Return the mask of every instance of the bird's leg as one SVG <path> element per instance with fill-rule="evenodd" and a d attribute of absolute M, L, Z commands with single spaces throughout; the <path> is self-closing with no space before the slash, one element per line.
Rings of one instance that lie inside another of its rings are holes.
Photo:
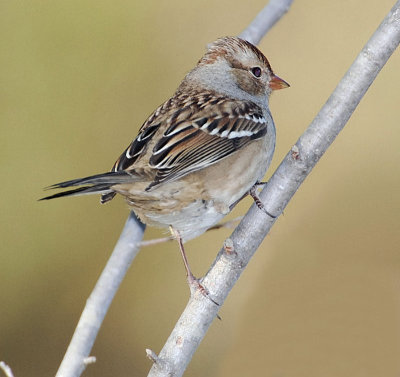
<path fill-rule="evenodd" d="M 260 182 L 256 182 L 250 190 L 244 194 L 243 195 L 243 196 L 233 203 L 230 207 L 230 211 L 232 211 L 235 206 L 243 199 L 248 195 L 250 195 L 254 198 L 250 191 L 253 190 L 254 190 L 254 193 L 256 193 L 255 189 L 259 187 L 257 186 L 264 186 L 269 182 L 265 182 L 264 181 Z M 260 201 L 259 198 L 258 201 Z"/>
<path fill-rule="evenodd" d="M 197 280 L 192 273 L 190 268 L 188 262 L 184 248 L 182 239 L 180 235 L 179 231 L 170 226 L 170 231 L 177 241 L 179 245 L 179 247 L 183 261 L 185 267 L 187 278 L 189 282 L 189 284 L 194 281 Z"/>
<path fill-rule="evenodd" d="M 184 248 L 182 238 L 180 235 L 179 231 L 170 226 L 169 228 L 171 233 L 176 239 L 179 245 L 179 247 L 185 268 L 187 277 L 187 280 L 190 288 L 198 289 L 203 295 L 209 299 L 214 303 L 217 305 L 220 305 L 212 299 L 209 295 L 208 291 L 206 289 L 200 282 L 193 274 L 191 271 Z"/>
<path fill-rule="evenodd" d="M 253 199 L 258 208 L 268 215 L 269 216 L 273 218 L 275 218 L 277 217 L 273 215 L 268 212 L 265 207 L 258 195 L 257 191 L 257 187 L 261 185 L 264 185 L 268 182 L 256 182 L 250 189 L 248 193 Z"/>

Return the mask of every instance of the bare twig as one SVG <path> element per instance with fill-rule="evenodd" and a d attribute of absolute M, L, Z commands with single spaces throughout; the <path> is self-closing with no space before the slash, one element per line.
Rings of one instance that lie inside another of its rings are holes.
<path fill-rule="evenodd" d="M 174 240 L 176 239 L 172 236 L 167 236 L 165 237 L 158 238 L 147 240 L 145 240 L 138 243 L 138 245 L 141 249 L 141 247 L 146 247 L 156 245 L 162 243 L 169 242 Z"/>
<path fill-rule="evenodd" d="M 13 373 L 11 369 L 4 361 L 0 361 L 0 371 L 1 369 L 4 373 L 6 377 L 14 377 Z"/>
<path fill-rule="evenodd" d="M 268 4 L 263 9 L 255 18 L 251 23 L 238 37 L 245 39 L 253 44 L 257 45 L 268 31 L 274 26 L 276 22 L 280 20 L 283 15 L 288 11 L 293 1 L 294 0 L 270 0 Z"/>
<path fill-rule="evenodd" d="M 175 237 L 171 236 L 166 236 L 168 237 L 165 237 L 153 239 L 141 241 L 138 245 L 141 247 L 153 246 L 154 245 L 175 240 Z M 208 229 L 207 231 L 215 230 L 223 228 L 228 228 L 233 229 L 237 224 L 243 217 L 242 215 L 231 220 L 217 224 Z"/>
<path fill-rule="evenodd" d="M 89 357 L 91 350 L 100 327 L 115 294 L 132 261 L 139 250 L 138 243 L 143 235 L 144 229 L 144 225 L 139 222 L 133 212 L 131 212 L 112 254 L 88 300 L 79 321 L 66 353 L 58 371 L 55 377 L 71 377 L 80 376 L 87 365 L 95 361 L 95 357 Z"/>
<path fill-rule="evenodd" d="M 279 216 L 301 184 L 342 129 L 365 93 L 381 69 L 400 42 L 400 0 L 394 6 L 365 46 L 328 100 L 304 134 L 298 140 L 295 148 L 291 149 L 260 195 L 265 206 L 268 202 L 268 211 Z M 202 282 L 212 296 L 218 303 L 222 304 L 258 247 L 277 219 L 268 217 L 253 205 L 231 236 L 229 246 L 233 246 L 234 254 L 221 249 L 213 265 Z M 152 366 L 149 376 L 153 377 L 170 376 L 181 376 L 220 308 L 199 293 L 191 297 L 184 311 L 158 357 L 162 362 Z"/>
<path fill-rule="evenodd" d="M 95 356 L 90 356 L 85 358 L 84 357 L 83 363 L 84 361 L 85 366 L 92 364 L 93 364 L 97 361 Z"/>
<path fill-rule="evenodd" d="M 234 229 L 234 228 L 243 218 L 243 216 L 239 216 L 231 220 L 217 224 L 208 229 L 207 231 L 213 230 L 217 230 L 223 228 L 228 228 Z"/>

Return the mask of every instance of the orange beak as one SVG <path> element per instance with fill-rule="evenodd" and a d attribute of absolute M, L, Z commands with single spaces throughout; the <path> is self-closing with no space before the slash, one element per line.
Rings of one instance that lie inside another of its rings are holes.
<path fill-rule="evenodd" d="M 274 74 L 272 74 L 271 79 L 269 83 L 269 87 L 273 90 L 276 90 L 283 89 L 291 86 L 285 81 Z"/>

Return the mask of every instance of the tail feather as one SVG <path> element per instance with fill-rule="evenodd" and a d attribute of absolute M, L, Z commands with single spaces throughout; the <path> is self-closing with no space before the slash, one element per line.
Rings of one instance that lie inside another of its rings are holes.
<path fill-rule="evenodd" d="M 94 193 L 102 194 L 102 203 L 110 200 L 115 196 L 115 192 L 110 189 L 114 185 L 138 181 L 142 180 L 139 176 L 123 171 L 119 171 L 115 172 L 109 172 L 78 179 L 71 180 L 55 184 L 45 188 L 46 189 L 59 189 L 77 186 L 84 186 L 77 188 L 61 192 L 39 199 L 40 200 L 48 200 L 61 197 L 90 194 L 96 194 Z"/>
<path fill-rule="evenodd" d="M 83 195 L 88 194 L 103 193 L 104 191 L 109 192 L 109 186 L 104 186 L 103 190 L 100 185 L 95 187 L 82 187 L 57 193 L 52 195 L 41 198 L 39 201 L 46 200 L 48 200 L 62 197 L 66 196 L 70 196 Z"/>
<path fill-rule="evenodd" d="M 58 183 L 47 187 L 44 189 L 50 189 L 65 188 L 75 186 L 89 185 L 106 184 L 110 185 L 110 186 L 121 183 L 125 183 L 129 181 L 133 181 L 137 180 L 134 175 L 129 174 L 125 171 L 118 171 L 116 172 L 111 172 L 103 173 L 83 178 L 75 179 Z"/>

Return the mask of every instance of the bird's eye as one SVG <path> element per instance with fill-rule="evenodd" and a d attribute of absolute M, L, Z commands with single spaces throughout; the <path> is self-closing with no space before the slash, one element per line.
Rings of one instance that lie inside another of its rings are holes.
<path fill-rule="evenodd" d="M 262 71 L 260 67 L 255 67 L 251 68 L 251 71 L 254 76 L 258 78 L 261 77 Z"/>

